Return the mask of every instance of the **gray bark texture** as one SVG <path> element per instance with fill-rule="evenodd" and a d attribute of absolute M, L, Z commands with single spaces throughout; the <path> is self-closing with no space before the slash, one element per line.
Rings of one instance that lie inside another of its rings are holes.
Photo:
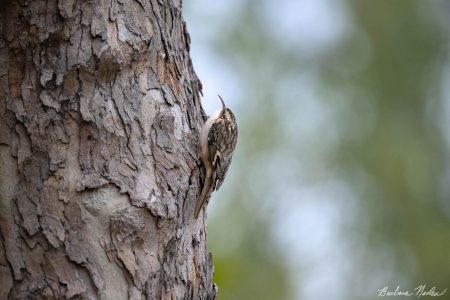
<path fill-rule="evenodd" d="M 181 12 L 181 0 L 8 0 L 0 3 L 0 299 L 214 299 L 217 291 L 212 281 L 212 260 L 206 249 L 205 215 L 197 220 L 193 217 L 196 198 L 200 192 L 202 171 L 198 156 L 199 130 L 205 119 L 200 100 L 201 85 L 193 69 L 189 54 L 189 37 Z"/>

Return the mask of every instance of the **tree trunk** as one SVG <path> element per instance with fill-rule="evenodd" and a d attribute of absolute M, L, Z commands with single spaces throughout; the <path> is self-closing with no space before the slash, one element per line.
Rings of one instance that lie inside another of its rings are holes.
<path fill-rule="evenodd" d="M 180 0 L 110 0 L 106 1 L 64 0 L 0 1 L 0 266 L 0 299 L 214 299 L 216 292 L 212 279 L 212 260 L 206 249 L 206 238 L 204 216 L 197 220 L 193 217 L 195 202 L 200 190 L 200 163 L 198 157 L 198 136 L 204 117 L 199 98 L 201 85 L 193 70 L 189 54 L 189 36 L 182 18 Z"/>

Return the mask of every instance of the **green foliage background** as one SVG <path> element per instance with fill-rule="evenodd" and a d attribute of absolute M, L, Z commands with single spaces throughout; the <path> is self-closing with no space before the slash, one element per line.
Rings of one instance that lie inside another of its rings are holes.
<path fill-rule="evenodd" d="M 377 290 L 385 286 L 413 291 L 419 285 L 435 286 L 439 290 L 450 289 L 450 51 L 450 1 L 381 0 L 375 1 L 305 1 L 313 5 L 320 5 L 315 16 L 307 15 L 311 31 L 307 35 L 295 26 L 302 26 L 302 1 L 262 1 L 250 0 L 218 1 L 212 4 L 205 1 L 184 1 L 184 11 L 191 37 L 194 65 L 204 85 L 206 106 L 217 107 L 214 97 L 219 91 L 236 113 L 239 122 L 240 134 L 236 153 L 224 187 L 213 196 L 208 222 L 209 247 L 215 262 L 215 281 L 219 287 L 219 300 L 235 299 L 377 299 Z M 333 35 L 320 41 L 321 24 L 325 24 Z M 283 12 L 292 22 L 285 22 Z M 448 290 L 442 299 L 450 297 Z"/>

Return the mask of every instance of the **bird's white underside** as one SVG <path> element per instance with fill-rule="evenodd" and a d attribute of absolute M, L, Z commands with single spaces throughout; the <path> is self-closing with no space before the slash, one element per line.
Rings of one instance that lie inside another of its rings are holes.
<path fill-rule="evenodd" d="M 208 137 L 211 127 L 215 120 L 219 117 L 221 110 L 218 110 L 218 111 L 208 118 L 201 130 L 200 136 L 200 140 L 201 150 L 200 156 L 203 162 L 208 161 L 210 160 L 209 155 Z"/>

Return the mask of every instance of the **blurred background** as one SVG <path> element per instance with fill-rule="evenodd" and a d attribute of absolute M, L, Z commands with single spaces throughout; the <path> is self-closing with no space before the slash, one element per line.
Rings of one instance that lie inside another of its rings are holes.
<path fill-rule="evenodd" d="M 442 0 L 428 1 L 400 0 L 357 1 L 348 0 L 184 0 L 183 11 L 192 40 L 191 53 L 195 69 L 203 84 L 203 105 L 209 116 L 220 107 L 217 94 L 221 94 L 237 116 L 240 132 L 237 148 L 227 179 L 220 191 L 214 194 L 208 212 L 208 246 L 213 255 L 215 266 L 215 280 L 219 288 L 218 300 L 238 299 L 331 299 L 377 299 L 379 289 L 385 287 L 412 291 L 422 283 L 439 291 L 449 289 L 440 299 L 450 300 L 450 2 Z"/>

